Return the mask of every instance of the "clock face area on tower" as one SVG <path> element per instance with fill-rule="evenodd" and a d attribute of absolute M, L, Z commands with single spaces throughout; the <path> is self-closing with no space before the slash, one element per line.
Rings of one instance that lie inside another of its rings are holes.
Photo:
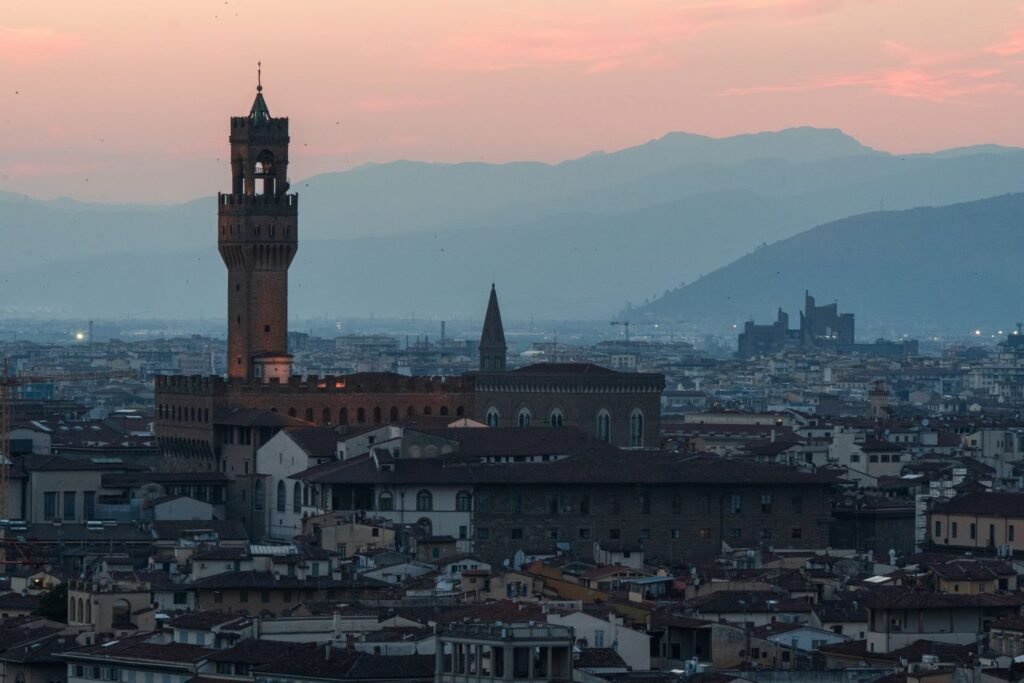
<path fill-rule="evenodd" d="M 290 373 L 290 357 L 287 352 L 287 318 L 288 270 L 297 249 L 298 195 L 288 192 L 288 153 L 290 140 L 287 117 L 272 117 L 260 84 L 248 115 L 232 117 L 230 123 L 231 192 L 218 194 L 218 248 L 228 272 L 228 376 L 239 379 L 286 379 Z"/>

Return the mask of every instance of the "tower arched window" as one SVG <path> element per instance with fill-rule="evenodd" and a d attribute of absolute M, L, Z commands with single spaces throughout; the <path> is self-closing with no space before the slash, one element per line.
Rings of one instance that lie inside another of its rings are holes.
<path fill-rule="evenodd" d="M 643 447 L 644 443 L 644 416 L 642 411 L 638 408 L 633 410 L 630 416 L 630 447 L 637 448 Z"/>
<path fill-rule="evenodd" d="M 378 511 L 393 511 L 393 498 L 391 493 L 387 491 L 382 491 L 378 497 Z"/>
<path fill-rule="evenodd" d="M 254 506 L 256 510 L 263 510 L 265 503 L 265 492 L 263 480 L 257 479 L 254 485 Z"/>
<path fill-rule="evenodd" d="M 432 511 L 433 507 L 432 502 L 432 495 L 430 491 L 424 489 L 419 491 L 417 494 L 416 503 L 416 507 L 417 511 Z"/>
<path fill-rule="evenodd" d="M 279 481 L 277 485 L 277 511 L 283 513 L 286 509 L 286 488 L 283 481 Z"/>
<path fill-rule="evenodd" d="M 610 443 L 611 437 L 610 423 L 611 423 L 610 413 L 607 410 L 603 409 L 598 412 L 596 419 L 596 436 L 598 440 L 606 443 Z"/>
<path fill-rule="evenodd" d="M 517 419 L 517 423 L 519 427 L 529 427 L 531 424 L 532 416 L 528 408 L 523 407 L 519 412 Z"/>
<path fill-rule="evenodd" d="M 472 501 L 471 494 L 467 491 L 458 491 L 456 498 L 456 511 L 461 512 L 467 512 L 471 511 L 471 505 Z"/>
<path fill-rule="evenodd" d="M 295 482 L 293 489 L 293 499 L 292 504 L 293 512 L 297 514 L 301 512 L 302 502 L 302 488 L 299 482 Z"/>
<path fill-rule="evenodd" d="M 490 427 L 497 427 L 499 422 L 499 413 L 496 407 L 491 406 L 487 411 L 485 420 L 487 425 Z"/>
<path fill-rule="evenodd" d="M 562 427 L 564 423 L 564 417 L 562 412 L 560 408 L 556 408 L 552 410 L 549 419 L 549 425 L 552 427 Z"/>

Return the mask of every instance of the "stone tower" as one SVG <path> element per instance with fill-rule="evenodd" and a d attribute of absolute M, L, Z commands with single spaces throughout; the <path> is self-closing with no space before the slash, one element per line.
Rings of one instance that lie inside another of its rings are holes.
<path fill-rule="evenodd" d="M 228 374 L 230 378 L 286 381 L 291 369 L 291 357 L 287 352 L 288 269 L 297 250 L 297 228 L 298 196 L 288 193 L 287 173 L 289 136 L 288 119 L 272 117 L 263 96 L 260 82 L 249 116 L 231 117 L 230 144 L 232 184 L 230 193 L 218 194 L 218 248 L 228 270 Z"/>
<path fill-rule="evenodd" d="M 480 372 L 504 371 L 506 366 L 507 347 L 495 287 L 492 283 L 492 285 L 479 346 L 479 368 Z"/>

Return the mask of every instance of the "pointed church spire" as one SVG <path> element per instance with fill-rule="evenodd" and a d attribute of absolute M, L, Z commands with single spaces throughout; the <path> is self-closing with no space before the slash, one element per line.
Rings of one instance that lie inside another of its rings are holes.
<path fill-rule="evenodd" d="M 505 369 L 506 365 L 507 347 L 504 334 L 500 311 L 497 298 L 495 286 L 493 282 L 487 307 L 479 348 L 481 371 L 501 371 Z"/>
<path fill-rule="evenodd" d="M 258 79 L 257 94 L 250 112 L 250 118 L 257 124 L 267 121 L 271 118 L 269 110 L 262 94 L 261 71 L 261 62 L 258 62 Z"/>

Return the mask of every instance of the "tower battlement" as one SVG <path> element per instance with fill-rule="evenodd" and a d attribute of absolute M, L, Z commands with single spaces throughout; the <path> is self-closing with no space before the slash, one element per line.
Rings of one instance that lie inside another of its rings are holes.
<path fill-rule="evenodd" d="M 231 126 L 232 136 L 240 135 L 257 136 L 271 133 L 276 136 L 288 136 L 289 118 L 285 117 L 270 118 L 255 122 L 251 116 L 236 116 L 231 118 Z"/>
<path fill-rule="evenodd" d="M 169 375 L 156 377 L 156 388 L 163 395 L 181 394 L 186 396 L 209 395 L 223 395 L 227 393 L 240 393 L 281 394 L 289 396 L 304 394 L 332 395 L 337 394 L 427 394 L 456 393 L 470 391 L 474 384 L 473 377 L 456 378 L 435 376 L 419 376 L 411 377 L 390 373 L 357 373 L 352 375 L 304 376 L 290 376 L 287 382 L 280 382 L 275 379 L 265 382 L 259 378 L 224 378 L 220 376 L 203 376 Z"/>
<path fill-rule="evenodd" d="M 242 208 L 255 207 L 280 207 L 298 210 L 298 195 L 294 193 L 271 195 L 263 194 L 255 195 L 224 193 L 218 193 L 218 205 L 223 208 L 237 207 Z"/>

